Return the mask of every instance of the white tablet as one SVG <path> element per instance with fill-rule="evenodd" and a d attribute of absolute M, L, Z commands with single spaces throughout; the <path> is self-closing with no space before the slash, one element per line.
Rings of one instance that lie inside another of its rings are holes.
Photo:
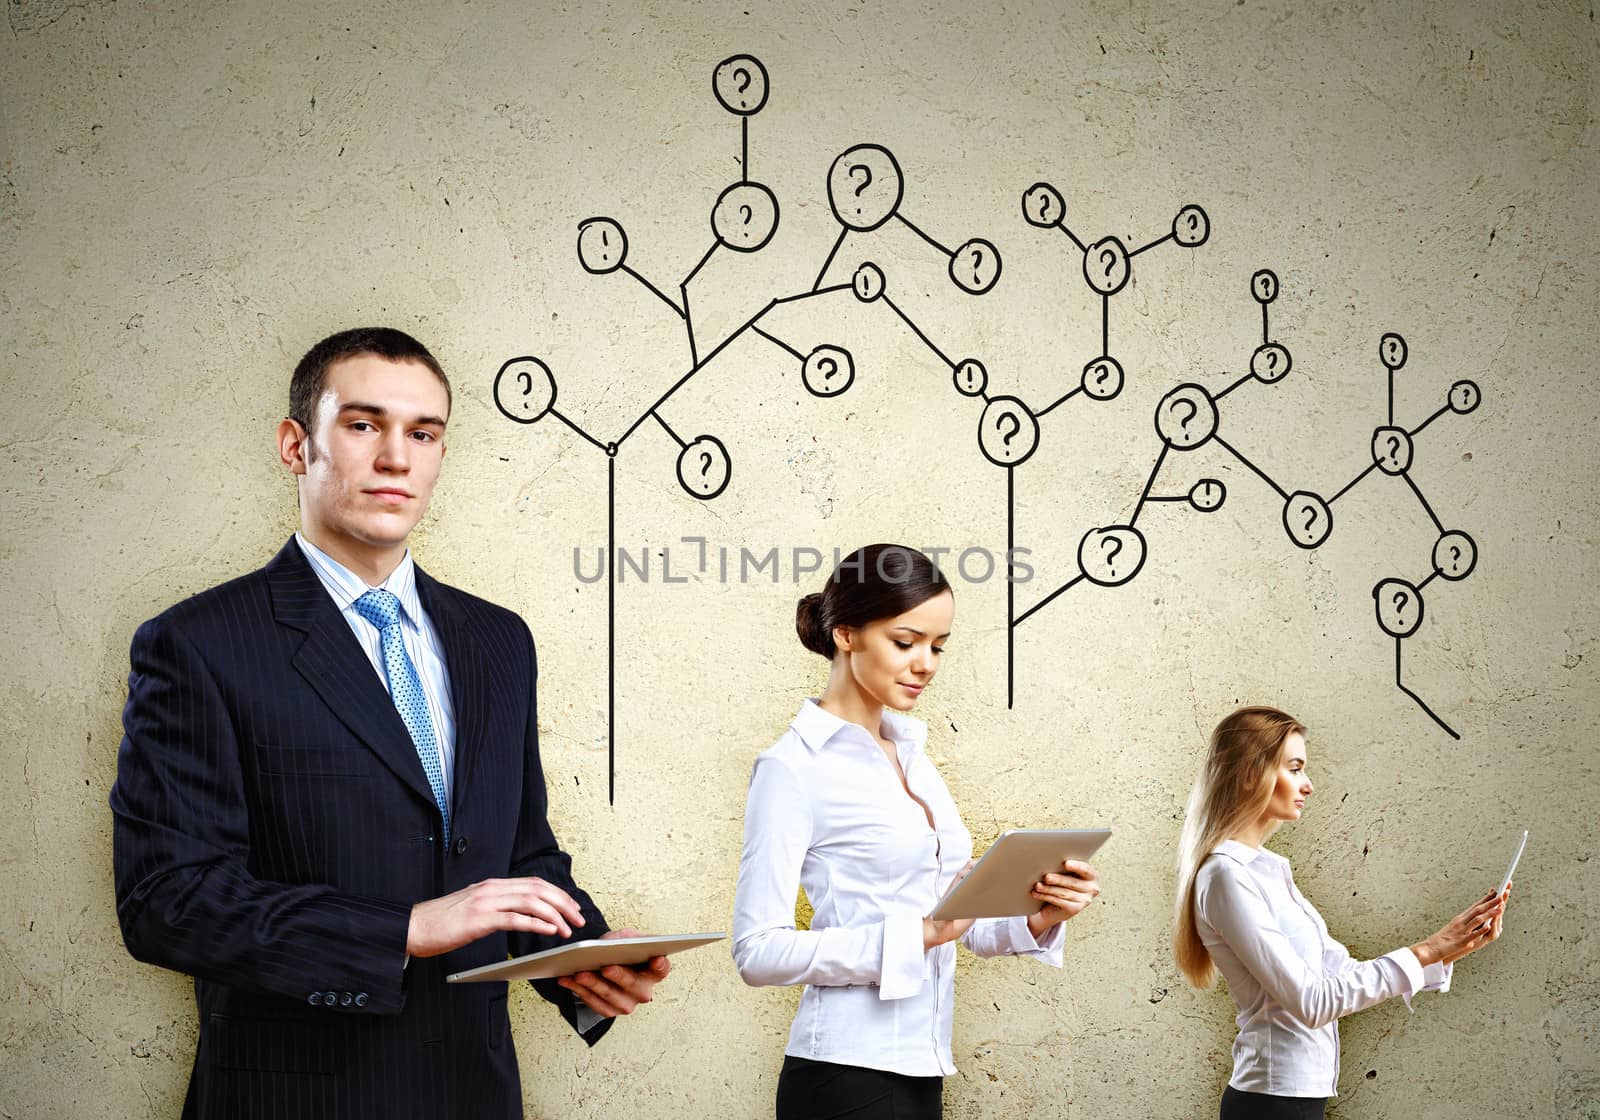
<path fill-rule="evenodd" d="M 598 969 L 611 965 L 633 966 L 645 963 L 652 957 L 669 955 L 725 939 L 725 932 L 682 935 L 658 935 L 608 939 L 589 939 L 449 975 L 446 979 L 450 983 L 528 979 L 550 979 Z"/>
<path fill-rule="evenodd" d="M 1511 861 L 1507 871 L 1496 892 L 1497 896 L 1504 894 L 1510 882 L 1527 843 L 1529 833 L 1526 829 L 1522 835 L 1521 840 Z"/>
<path fill-rule="evenodd" d="M 1047 872 L 1059 872 L 1065 859 L 1089 860 L 1111 835 L 1109 829 L 1022 829 L 1003 832 L 968 874 L 948 891 L 929 916 L 936 920 L 1033 915 L 1042 905 L 1031 893 L 1033 887 Z"/>

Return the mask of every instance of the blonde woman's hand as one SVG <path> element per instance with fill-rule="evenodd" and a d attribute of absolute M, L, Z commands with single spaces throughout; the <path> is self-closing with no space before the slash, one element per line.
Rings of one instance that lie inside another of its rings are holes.
<path fill-rule="evenodd" d="M 930 917 L 923 917 L 923 931 L 924 951 L 926 952 L 939 945 L 958 939 L 972 926 L 974 919 L 953 919 L 936 921 Z M 976 864 L 976 860 L 969 860 L 953 879 L 950 889 L 963 880 Z"/>
<path fill-rule="evenodd" d="M 1498 939 L 1502 926 L 1504 911 L 1511 889 L 1509 883 L 1504 894 L 1498 896 L 1492 891 L 1453 919 L 1433 935 L 1411 948 L 1423 966 L 1433 963 L 1450 964 Z"/>
<path fill-rule="evenodd" d="M 1042 909 L 1028 917 L 1029 930 L 1037 941 L 1053 926 L 1071 918 L 1088 906 L 1100 893 L 1098 873 L 1088 862 L 1077 860 L 1065 860 L 1062 865 L 1063 873 L 1049 872 L 1033 887 L 1032 896 L 1042 903 Z"/>

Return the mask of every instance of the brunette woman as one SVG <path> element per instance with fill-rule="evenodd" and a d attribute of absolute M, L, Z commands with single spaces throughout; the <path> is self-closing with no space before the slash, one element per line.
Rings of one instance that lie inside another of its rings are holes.
<path fill-rule="evenodd" d="M 942 894 L 971 866 L 972 840 L 945 785 L 925 752 L 927 725 L 907 715 L 934 678 L 953 625 L 952 588 L 926 555 L 900 545 L 871 545 L 842 560 L 820 593 L 808 595 L 797 606 L 797 629 L 803 646 L 830 661 L 828 684 L 819 699 L 805 701 L 786 732 L 756 760 L 749 789 L 734 921 L 734 957 L 742 978 L 751 985 L 806 985 L 790 1033 L 777 1093 L 778 1120 L 843 1116 L 916 1120 L 942 1116 L 942 1078 L 955 1071 L 950 1051 L 956 938 L 980 956 L 1020 955 L 1060 967 L 1064 940 L 1060 924 L 1086 907 L 1100 891 L 1092 866 L 1069 860 L 1034 886 L 1035 913 L 1006 919 L 934 921 L 927 917 Z M 796 888 L 803 887 L 814 912 L 809 930 L 795 928 Z"/>

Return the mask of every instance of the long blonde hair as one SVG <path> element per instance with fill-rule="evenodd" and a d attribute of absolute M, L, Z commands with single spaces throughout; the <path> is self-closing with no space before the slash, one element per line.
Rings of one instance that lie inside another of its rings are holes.
<path fill-rule="evenodd" d="M 1291 733 L 1306 733 L 1302 724 L 1287 713 L 1269 706 L 1242 707 L 1223 719 L 1212 732 L 1207 757 L 1190 793 L 1179 847 L 1178 886 L 1174 910 L 1173 949 L 1179 969 L 1194 987 L 1209 988 L 1215 981 L 1215 965 L 1198 932 L 1194 908 L 1195 884 L 1201 864 L 1218 843 L 1260 819 L 1270 800 L 1275 782 L 1266 780 L 1279 762 L 1285 741 Z"/>

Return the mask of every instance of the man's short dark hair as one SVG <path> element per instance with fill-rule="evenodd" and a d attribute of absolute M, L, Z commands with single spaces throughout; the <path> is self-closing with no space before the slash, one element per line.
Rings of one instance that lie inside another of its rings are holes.
<path fill-rule="evenodd" d="M 362 327 L 336 333 L 317 343 L 300 360 L 291 376 L 288 418 L 297 421 L 309 437 L 317 401 L 324 392 L 329 367 L 340 360 L 367 353 L 393 361 L 414 361 L 430 369 L 445 387 L 448 407 L 451 400 L 450 384 L 440 364 L 420 342 L 400 330 L 386 327 Z"/>

